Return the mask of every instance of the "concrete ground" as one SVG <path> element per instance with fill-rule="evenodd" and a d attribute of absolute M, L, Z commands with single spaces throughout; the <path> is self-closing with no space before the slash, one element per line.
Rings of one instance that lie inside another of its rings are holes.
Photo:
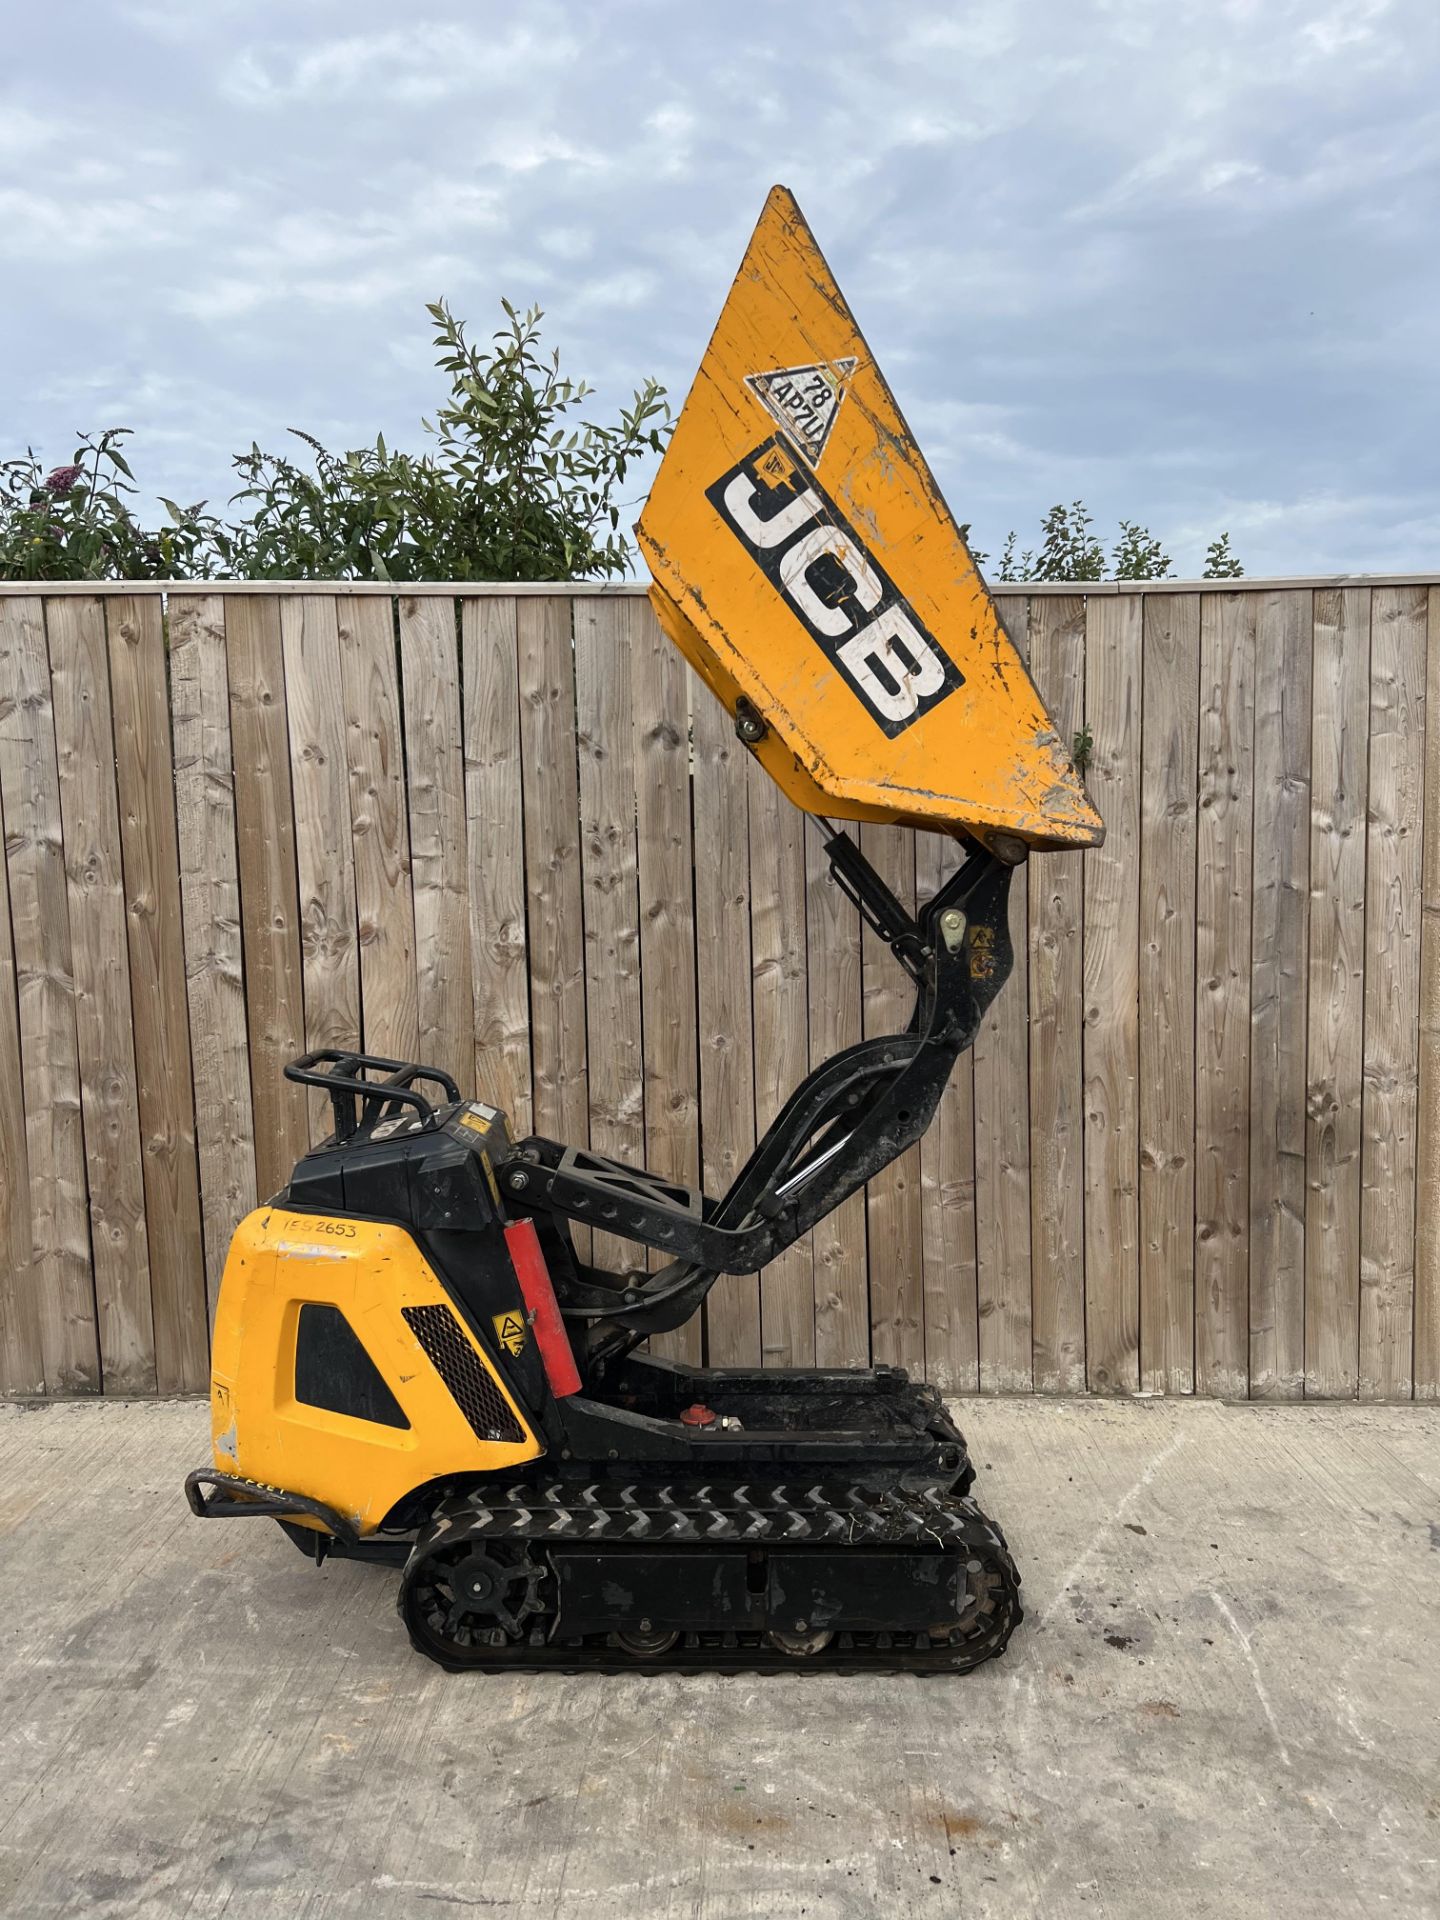
<path fill-rule="evenodd" d="M 712 1920 L 983 1915 L 1307 1916 L 1440 1914 L 1440 1410 L 1013 1401 L 964 1406 L 985 1504 L 1005 1526 L 1024 1574 L 1028 1616 L 1003 1661 L 963 1679 L 446 1677 L 410 1652 L 393 1608 L 394 1573 L 341 1563 L 316 1572 L 268 1522 L 198 1523 L 186 1511 L 179 1482 L 205 1454 L 206 1414 L 197 1404 L 0 1407 L 0 1913 L 380 1919 L 471 1907 L 498 1916 Z"/>

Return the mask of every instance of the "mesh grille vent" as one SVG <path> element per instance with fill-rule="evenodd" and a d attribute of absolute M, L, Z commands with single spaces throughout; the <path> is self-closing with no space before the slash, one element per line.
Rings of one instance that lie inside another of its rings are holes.
<path fill-rule="evenodd" d="M 402 1314 L 479 1439 L 516 1443 L 524 1441 L 524 1431 L 475 1352 L 451 1310 L 443 1304 L 402 1309 Z"/>

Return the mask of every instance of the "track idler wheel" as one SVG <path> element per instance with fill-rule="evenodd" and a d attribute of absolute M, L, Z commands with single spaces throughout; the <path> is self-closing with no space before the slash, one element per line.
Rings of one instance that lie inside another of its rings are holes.
<path fill-rule="evenodd" d="M 549 1622 L 542 1595 L 547 1569 L 529 1557 L 523 1543 L 487 1542 L 483 1545 L 461 1543 L 424 1548 L 419 1544 L 403 1574 L 398 1604 L 414 1646 L 433 1660 L 452 1669 L 480 1664 L 488 1651 L 544 1638 Z"/>
<path fill-rule="evenodd" d="M 669 1653 L 679 1641 L 678 1631 L 650 1630 L 618 1631 L 615 1636 L 616 1645 L 640 1659 L 658 1659 Z"/>

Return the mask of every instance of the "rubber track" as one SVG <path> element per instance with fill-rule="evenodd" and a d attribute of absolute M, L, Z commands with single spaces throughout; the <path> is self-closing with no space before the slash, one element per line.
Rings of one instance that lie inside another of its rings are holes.
<path fill-rule="evenodd" d="M 558 1482 L 479 1490 L 445 1508 L 419 1537 L 397 1600 L 415 1648 L 452 1671 L 558 1670 L 568 1672 L 722 1672 L 873 1671 L 927 1673 L 968 1671 L 1001 1653 L 1023 1616 L 1018 1597 L 1019 1579 L 1002 1534 L 972 1500 L 932 1488 L 916 1492 L 835 1485 L 650 1485 Z M 555 1643 L 536 1633 L 524 1642 L 470 1647 L 444 1658 L 420 1633 L 407 1608 L 411 1572 L 432 1552 L 480 1541 L 531 1543 L 539 1551 L 561 1542 L 578 1545 L 741 1544 L 904 1546 L 965 1556 L 971 1604 L 959 1626 L 963 1639 L 935 1646 L 924 1634 L 840 1632 L 821 1654 L 800 1658 L 784 1654 L 756 1630 L 683 1634 L 669 1654 L 638 1657 L 618 1648 L 612 1635 Z"/>

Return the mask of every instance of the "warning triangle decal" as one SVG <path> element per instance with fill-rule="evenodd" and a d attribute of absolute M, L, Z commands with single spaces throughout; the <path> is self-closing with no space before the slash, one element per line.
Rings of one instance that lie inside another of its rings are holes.
<path fill-rule="evenodd" d="M 746 376 L 745 383 L 785 431 L 812 468 L 817 467 L 844 395 L 845 385 L 858 363 L 855 357 L 845 357 L 834 362 L 779 369 Z"/>

